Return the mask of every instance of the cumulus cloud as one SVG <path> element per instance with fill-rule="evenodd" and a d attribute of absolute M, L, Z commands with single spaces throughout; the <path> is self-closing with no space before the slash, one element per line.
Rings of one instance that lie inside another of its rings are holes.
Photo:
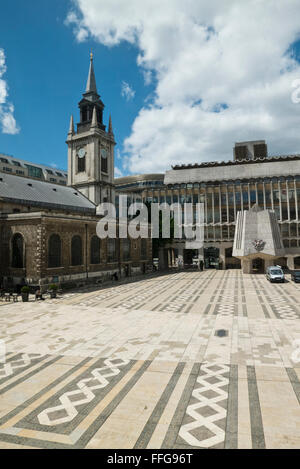
<path fill-rule="evenodd" d="M 74 0 L 74 9 L 69 17 L 69 24 L 73 26 L 78 40 L 89 35 L 108 47 L 119 45 L 123 40 L 138 47 L 137 63 L 145 77 L 146 83 L 156 81 L 155 97 L 140 110 L 133 124 L 131 133 L 123 144 L 127 156 L 124 160 L 129 172 L 162 171 L 177 163 L 190 163 L 231 158 L 234 142 L 253 139 L 267 139 L 271 153 L 300 152 L 300 104 L 293 103 L 291 96 L 294 90 L 292 85 L 300 76 L 300 65 L 293 53 L 293 45 L 300 37 L 299 15 L 300 7 L 298 0 L 268 0 L 226 1 L 170 0 L 113 0 L 100 2 L 96 0 Z"/>
<path fill-rule="evenodd" d="M 121 169 L 116 166 L 115 165 L 114 172 L 116 174 L 114 174 L 116 178 L 123 177 L 124 175 Z"/>
<path fill-rule="evenodd" d="M 133 99 L 135 95 L 135 91 L 133 89 L 127 82 L 123 81 L 122 83 L 121 90 L 121 96 L 125 98 L 127 102 Z"/>
<path fill-rule="evenodd" d="M 16 134 L 20 132 L 13 114 L 14 112 L 14 106 L 10 103 L 7 102 L 8 94 L 8 87 L 6 81 L 2 78 L 6 71 L 5 56 L 4 50 L 0 48 L 0 121 L 2 128 L 2 132 L 6 134 Z"/>

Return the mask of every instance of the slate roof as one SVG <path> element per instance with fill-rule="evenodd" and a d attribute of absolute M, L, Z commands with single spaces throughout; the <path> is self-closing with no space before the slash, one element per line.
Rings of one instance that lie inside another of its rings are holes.
<path fill-rule="evenodd" d="M 96 206 L 77 190 L 74 188 L 31 179 L 4 173 L 0 173 L 0 198 L 12 202 L 42 207 L 69 210 L 88 213 L 90 214 L 95 213 Z"/>

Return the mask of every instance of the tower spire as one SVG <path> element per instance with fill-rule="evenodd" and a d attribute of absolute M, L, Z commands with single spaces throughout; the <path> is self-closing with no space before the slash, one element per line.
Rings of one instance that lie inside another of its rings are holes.
<path fill-rule="evenodd" d="M 86 93 L 92 93 L 97 94 L 97 89 L 95 75 L 93 61 L 93 54 L 91 51 L 90 56 L 90 65 L 89 72 L 86 89 Z"/>
<path fill-rule="evenodd" d="M 70 125 L 68 135 L 74 135 L 75 132 L 74 127 L 74 122 L 73 115 L 71 115 L 70 121 Z"/>

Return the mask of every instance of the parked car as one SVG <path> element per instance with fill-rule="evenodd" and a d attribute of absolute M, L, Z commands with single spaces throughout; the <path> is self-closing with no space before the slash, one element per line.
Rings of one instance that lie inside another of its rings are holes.
<path fill-rule="evenodd" d="M 291 272 L 291 280 L 292 280 L 296 283 L 300 283 L 300 270 L 296 270 L 296 271 Z"/>
<path fill-rule="evenodd" d="M 271 282 L 280 282 L 284 283 L 285 279 L 284 273 L 281 267 L 279 266 L 271 266 L 267 268 L 266 274 L 266 278 Z"/>

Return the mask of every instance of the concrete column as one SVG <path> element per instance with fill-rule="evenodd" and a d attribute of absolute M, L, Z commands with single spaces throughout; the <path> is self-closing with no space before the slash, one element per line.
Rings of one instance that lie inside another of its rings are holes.
<path fill-rule="evenodd" d="M 272 179 L 270 184 L 271 196 L 271 202 L 272 210 L 274 210 L 274 206 L 273 191 L 273 184 Z"/>
<path fill-rule="evenodd" d="M 280 221 L 282 221 L 282 209 L 281 194 L 281 185 L 279 180 L 278 182 L 278 186 L 279 196 L 279 200 L 280 216 Z"/>
<path fill-rule="evenodd" d="M 250 189 L 250 185 L 248 182 L 248 210 L 250 210 L 251 206 L 251 198 Z"/>
<path fill-rule="evenodd" d="M 171 254 L 170 249 L 167 249 L 168 261 L 168 267 L 170 267 L 172 262 L 171 259 Z"/>
<path fill-rule="evenodd" d="M 184 249 L 181 247 L 179 247 L 178 250 L 178 265 L 179 269 L 184 269 Z"/>
<path fill-rule="evenodd" d="M 168 268 L 168 261 L 167 250 L 166 250 L 162 247 L 160 247 L 159 250 L 159 270 L 164 270 Z"/>
<path fill-rule="evenodd" d="M 228 187 L 226 183 L 226 203 L 227 219 L 227 224 L 229 221 L 229 207 L 228 192 Z"/>
<path fill-rule="evenodd" d="M 243 259 L 241 260 L 242 272 L 246 274 L 250 274 L 252 270 L 252 260 L 250 259 Z"/>
<path fill-rule="evenodd" d="M 235 185 L 233 185 L 233 195 L 234 211 L 234 221 L 236 221 L 236 198 Z"/>
<path fill-rule="evenodd" d="M 209 223 L 208 222 L 207 217 L 207 190 L 205 187 L 205 224 Z"/>
<path fill-rule="evenodd" d="M 174 249 L 171 250 L 172 254 L 172 262 L 171 260 L 172 266 L 175 266 L 175 253 Z"/>
<path fill-rule="evenodd" d="M 222 222 L 222 206 L 221 191 L 221 186 L 219 186 L 219 204 L 220 220 L 220 225 Z M 221 226 L 220 229 L 222 229 Z M 221 236 L 222 238 L 222 233 Z"/>
<path fill-rule="evenodd" d="M 222 262 L 222 270 L 226 270 L 226 260 L 225 251 L 225 247 L 220 247 L 219 255 L 220 257 L 220 262 Z"/>
<path fill-rule="evenodd" d="M 298 220 L 298 205 L 297 190 L 296 181 L 294 178 L 294 187 L 295 201 L 295 205 L 296 217 L 297 222 Z"/>
<path fill-rule="evenodd" d="M 287 265 L 288 269 L 293 270 L 294 270 L 294 257 L 292 256 L 287 256 Z"/>
<path fill-rule="evenodd" d="M 241 183 L 240 185 L 240 189 L 241 205 L 241 211 L 245 210 L 244 209 L 243 193 L 243 187 Z"/>
<path fill-rule="evenodd" d="M 289 222 L 290 220 L 290 208 L 289 193 L 289 189 L 288 182 L 286 179 L 286 189 L 287 203 L 288 219 Z"/>

